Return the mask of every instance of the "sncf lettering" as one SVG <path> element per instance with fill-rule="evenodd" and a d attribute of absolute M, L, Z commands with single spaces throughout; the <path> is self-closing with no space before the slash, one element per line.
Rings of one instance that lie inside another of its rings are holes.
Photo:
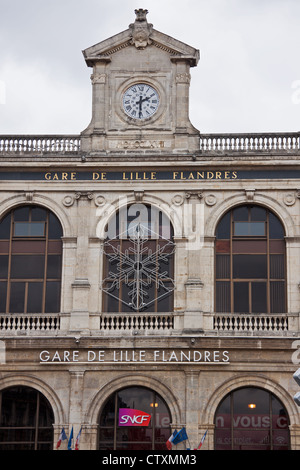
<path fill-rule="evenodd" d="M 151 418 L 151 415 L 142 411 L 133 409 L 128 409 L 120 408 L 119 411 L 119 426 L 148 426 L 150 422 Z"/>

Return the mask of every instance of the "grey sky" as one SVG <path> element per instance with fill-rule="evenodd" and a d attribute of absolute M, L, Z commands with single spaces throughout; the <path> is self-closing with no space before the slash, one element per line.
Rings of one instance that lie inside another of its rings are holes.
<path fill-rule="evenodd" d="M 190 113 L 192 124 L 202 132 L 276 132 L 299 131 L 300 111 L 300 67 L 299 56 L 300 34 L 299 22 L 300 14 L 300 0 L 145 0 L 141 3 L 129 0 L 0 0 L 0 134 L 37 133 L 79 133 L 88 125 L 91 115 L 91 69 L 86 66 L 81 51 L 86 48 L 126 29 L 135 20 L 134 9 L 145 8 L 149 10 L 148 20 L 157 29 L 200 50 L 200 63 L 192 71 L 190 99 Z"/>

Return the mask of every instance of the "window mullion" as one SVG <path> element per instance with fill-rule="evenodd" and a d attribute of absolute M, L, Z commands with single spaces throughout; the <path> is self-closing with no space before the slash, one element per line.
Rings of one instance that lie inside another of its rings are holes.
<path fill-rule="evenodd" d="M 36 411 L 35 428 L 35 436 L 34 449 L 37 450 L 38 446 L 38 434 L 39 416 L 39 411 L 40 399 L 40 395 L 38 391 L 37 392 L 37 396 Z"/>
<path fill-rule="evenodd" d="M 233 220 L 233 211 L 231 211 L 230 218 L 230 297 L 231 313 L 235 313 L 234 304 L 234 294 L 233 275 L 233 235 L 234 231 Z"/>
<path fill-rule="evenodd" d="M 270 285 L 270 246 L 269 227 L 269 212 L 267 211 L 266 231 L 267 243 L 267 290 L 266 288 L 267 296 L 267 312 L 265 313 L 271 313 L 271 304 Z"/>
<path fill-rule="evenodd" d="M 8 269 L 7 287 L 6 306 L 6 312 L 9 313 L 10 311 L 10 300 L 11 280 L 11 268 L 12 248 L 12 244 L 14 221 L 14 214 L 13 211 L 11 214 L 10 227 L 9 249 Z"/>
<path fill-rule="evenodd" d="M 40 313 L 45 313 L 46 309 L 46 297 L 47 277 L 48 258 L 48 254 L 49 246 L 48 248 L 49 240 L 49 214 L 48 212 L 46 221 L 47 220 L 45 228 L 45 251 L 44 255 L 45 259 L 44 268 L 43 291 L 42 302 L 42 312 Z"/>

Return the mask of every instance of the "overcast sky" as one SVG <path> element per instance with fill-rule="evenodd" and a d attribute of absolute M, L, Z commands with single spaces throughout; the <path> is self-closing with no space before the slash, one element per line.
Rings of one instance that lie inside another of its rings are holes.
<path fill-rule="evenodd" d="M 193 125 L 202 132 L 277 132 L 300 131 L 300 111 L 300 0 L 145 0 L 141 3 L 134 0 L 0 0 L 0 134 L 46 134 L 79 133 L 88 126 L 91 116 L 91 69 L 87 67 L 82 54 L 82 50 L 124 30 L 135 20 L 134 9 L 139 8 L 149 9 L 148 20 L 155 29 L 174 37 L 200 50 L 200 60 L 197 67 L 193 68 L 190 95 L 190 115 Z"/>

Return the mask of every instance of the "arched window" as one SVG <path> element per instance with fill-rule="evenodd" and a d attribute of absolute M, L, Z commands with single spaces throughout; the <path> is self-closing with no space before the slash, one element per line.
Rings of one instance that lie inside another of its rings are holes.
<path fill-rule="evenodd" d="M 168 407 L 162 398 L 155 391 L 142 387 L 135 387 L 133 386 L 119 391 L 113 394 L 107 401 L 104 406 L 99 418 L 99 433 L 98 446 L 99 450 L 144 450 L 148 451 L 155 450 L 166 450 L 166 443 L 171 433 L 170 425 L 171 421 L 171 416 Z"/>
<path fill-rule="evenodd" d="M 57 217 L 48 210 L 37 206 L 22 206 L 13 210 L 0 220 L 0 313 L 56 313 L 60 311 L 60 298 L 62 251 L 62 229 Z"/>
<path fill-rule="evenodd" d="M 54 418 L 52 409 L 47 399 L 38 391 L 28 387 L 16 386 L 0 391 L 0 450 L 53 450 L 53 428 Z"/>
<path fill-rule="evenodd" d="M 286 271 L 284 229 L 278 218 L 269 210 L 259 206 L 247 205 L 237 207 L 226 213 L 217 226 L 216 243 L 216 311 L 227 313 L 286 313 Z"/>
<path fill-rule="evenodd" d="M 232 392 L 223 399 L 217 410 L 215 417 L 215 450 L 289 450 L 290 446 L 289 425 L 289 420 L 287 412 L 282 403 L 271 393 L 263 389 L 251 387 L 245 387 Z"/>
<path fill-rule="evenodd" d="M 173 241 L 173 230 L 168 218 L 158 209 L 141 204 L 134 204 L 119 211 L 110 221 L 107 227 L 107 238 L 104 244 L 104 280 L 102 286 L 103 294 L 103 311 L 108 312 L 171 312 L 173 308 L 173 297 L 174 283 L 173 279 L 175 247 Z"/>

